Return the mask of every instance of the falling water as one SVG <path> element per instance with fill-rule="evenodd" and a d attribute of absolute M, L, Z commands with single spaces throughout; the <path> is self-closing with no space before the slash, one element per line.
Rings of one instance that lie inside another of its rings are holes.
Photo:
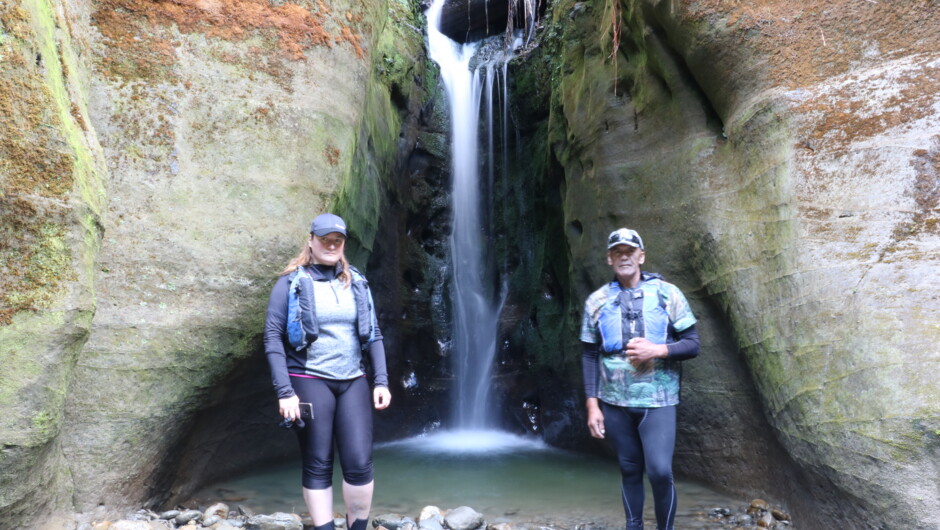
<path fill-rule="evenodd" d="M 495 84 L 499 84 L 496 68 L 501 70 L 504 90 L 502 102 L 505 109 L 505 64 L 509 54 L 501 53 L 485 61 L 477 57 L 478 66 L 471 69 L 471 63 L 480 48 L 480 43 L 459 45 L 439 32 L 439 19 L 444 0 L 434 0 L 427 13 L 430 57 L 439 65 L 448 98 L 451 123 L 452 194 L 454 221 L 450 244 L 453 270 L 452 283 L 454 310 L 453 357 L 455 378 L 454 411 L 455 426 L 459 429 L 483 429 L 489 427 L 491 370 L 496 348 L 497 326 L 501 303 L 495 293 L 495 269 L 489 253 L 489 221 L 493 214 L 483 206 L 490 203 L 480 190 L 491 191 L 495 175 L 495 157 L 493 124 Z M 480 108 L 484 87 L 486 91 L 487 140 L 487 160 L 479 160 Z M 482 165 L 486 167 L 487 179 L 483 184 L 480 179 Z M 505 129 L 505 115 L 502 121 Z"/>

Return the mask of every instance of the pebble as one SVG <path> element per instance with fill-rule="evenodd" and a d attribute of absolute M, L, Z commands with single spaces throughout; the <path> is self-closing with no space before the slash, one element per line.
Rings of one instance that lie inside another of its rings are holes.
<path fill-rule="evenodd" d="M 750 507 L 757 510 L 768 511 L 771 509 L 770 505 L 762 499 L 755 499 L 751 501 Z"/>
<path fill-rule="evenodd" d="M 185 510 L 175 517 L 174 520 L 178 525 L 185 525 L 185 524 L 200 518 L 202 517 L 202 512 L 198 510 Z"/>
<path fill-rule="evenodd" d="M 724 507 L 717 507 L 709 510 L 708 515 L 712 520 L 717 520 L 723 524 L 733 525 L 732 530 L 740 528 L 755 528 L 780 529 L 789 528 L 791 524 L 790 516 L 780 508 L 772 507 L 770 503 L 762 499 L 757 498 L 752 500 L 742 511 L 743 513 L 734 513 L 731 509 Z"/>
<path fill-rule="evenodd" d="M 430 505 L 424 507 L 420 512 L 417 519 L 418 523 L 432 518 L 436 518 L 440 521 L 444 520 L 443 519 L 443 515 L 441 511 L 437 506 Z"/>
<path fill-rule="evenodd" d="M 480 527 L 484 524 L 484 519 L 483 515 L 469 507 L 462 506 L 449 511 L 445 516 L 444 520 L 446 527 L 452 530 L 473 530 Z"/>
<path fill-rule="evenodd" d="M 256 515 L 248 519 L 246 526 L 247 530 L 303 530 L 303 526 L 300 516 L 296 514 L 290 514 L 282 512 L 277 512 L 270 515 Z"/>
<path fill-rule="evenodd" d="M 157 516 L 160 519 L 168 520 L 176 518 L 182 512 L 179 510 L 167 510 L 169 511 L 162 512 Z"/>
<path fill-rule="evenodd" d="M 418 527 L 421 530 L 444 530 L 442 523 L 443 521 L 443 516 L 436 516 L 434 517 L 428 518 L 419 522 Z"/>
<path fill-rule="evenodd" d="M 203 514 L 203 519 L 208 519 L 213 515 L 217 516 L 221 519 L 226 518 L 229 512 L 229 506 L 223 503 L 217 503 L 210 506 Z M 211 526 L 211 524 L 203 522 L 203 526 Z"/>
<path fill-rule="evenodd" d="M 391 513 L 389 514 L 385 514 L 374 517 L 372 524 L 377 528 L 380 526 L 384 527 L 388 530 L 398 530 L 403 528 L 407 524 L 415 525 L 415 521 L 406 516 L 395 513 Z"/>
<path fill-rule="evenodd" d="M 239 505 L 233 511 L 225 503 L 216 503 L 204 509 L 174 509 L 157 513 L 145 509 L 139 510 L 118 521 L 86 521 L 71 527 L 77 530 L 266 530 L 300 530 L 311 528 L 309 516 L 305 522 L 298 514 L 278 512 L 269 515 L 255 514 L 249 509 Z M 370 522 L 374 530 L 553 530 L 561 528 L 571 528 L 579 530 L 607 530 L 607 523 L 573 520 L 518 520 L 518 512 L 507 512 L 486 522 L 485 516 L 467 505 L 445 511 L 430 505 L 421 509 L 416 519 L 397 513 L 389 513 L 376 516 Z M 793 526 L 788 512 L 761 499 L 755 499 L 736 510 L 720 506 L 699 513 L 700 519 L 691 522 L 689 529 L 752 530 L 758 529 L 789 530 Z M 346 530 L 345 518 L 333 519 L 336 530 Z"/>
<path fill-rule="evenodd" d="M 154 528 L 149 521 L 131 520 L 122 520 L 115 522 L 108 527 L 108 530 L 154 530 Z"/>

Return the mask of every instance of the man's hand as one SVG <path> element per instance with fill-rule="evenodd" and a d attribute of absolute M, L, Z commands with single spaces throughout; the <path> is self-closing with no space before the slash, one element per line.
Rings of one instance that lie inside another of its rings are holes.
<path fill-rule="evenodd" d="M 628 342 L 625 352 L 628 360 L 633 366 L 638 367 L 643 364 L 652 359 L 659 358 L 666 358 L 668 355 L 668 349 L 666 345 L 655 344 L 642 337 L 634 337 Z"/>
<path fill-rule="evenodd" d="M 587 412 L 587 421 L 590 433 L 593 438 L 603 439 L 605 434 L 604 416 L 599 407 L 598 400 L 597 398 L 588 398 L 586 402 Z"/>
<path fill-rule="evenodd" d="M 374 408 L 378 410 L 386 409 L 389 405 L 391 400 L 391 394 L 387 387 L 381 386 L 374 387 L 373 394 Z"/>

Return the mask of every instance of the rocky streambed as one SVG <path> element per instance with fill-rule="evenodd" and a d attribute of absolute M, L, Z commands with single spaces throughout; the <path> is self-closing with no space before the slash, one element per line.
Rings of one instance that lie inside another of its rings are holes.
<path fill-rule="evenodd" d="M 315 527 L 307 514 L 277 512 L 270 514 L 256 514 L 244 506 L 233 506 L 220 502 L 206 507 L 193 508 L 179 507 L 170 510 L 156 511 L 144 508 L 117 520 L 102 519 L 94 513 L 76 514 L 61 526 L 66 530 L 163 530 L 167 529 L 194 530 L 210 529 L 217 530 L 237 529 L 256 530 L 310 530 Z M 506 514 L 495 517 L 485 515 L 468 506 L 444 510 L 434 506 L 425 506 L 413 517 L 396 513 L 376 515 L 370 525 L 377 530 L 552 530 L 556 529 L 595 530 L 622 528 L 622 522 L 596 521 L 579 518 L 567 520 L 556 516 L 541 518 L 536 514 Z M 785 529 L 796 528 L 787 512 L 761 499 L 754 499 L 748 504 L 735 507 L 718 506 L 705 511 L 679 515 L 676 528 L 717 529 L 729 529 L 733 530 L 749 528 Z M 338 530 L 345 530 L 346 522 L 342 515 L 336 513 L 335 525 Z M 656 526 L 647 516 L 647 523 Z"/>

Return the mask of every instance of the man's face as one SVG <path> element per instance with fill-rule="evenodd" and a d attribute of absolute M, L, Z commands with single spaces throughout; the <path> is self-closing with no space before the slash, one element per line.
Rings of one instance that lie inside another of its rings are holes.
<path fill-rule="evenodd" d="M 615 274 L 618 278 L 625 277 L 631 277 L 639 274 L 641 265 L 645 262 L 645 252 L 639 248 L 624 244 L 616 246 L 608 251 L 608 263 L 612 268 Z"/>

